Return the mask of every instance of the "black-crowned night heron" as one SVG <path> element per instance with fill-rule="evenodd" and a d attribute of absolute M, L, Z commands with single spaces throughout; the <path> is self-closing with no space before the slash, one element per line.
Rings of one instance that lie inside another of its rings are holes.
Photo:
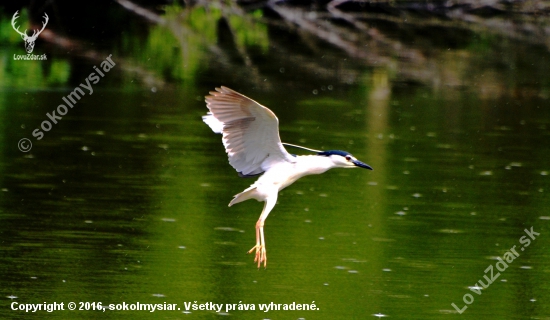
<path fill-rule="evenodd" d="M 332 168 L 364 168 L 372 170 L 370 166 L 358 160 L 347 152 L 338 150 L 322 151 L 284 143 L 280 140 L 278 128 L 278 119 L 272 111 L 249 98 L 233 90 L 223 86 L 211 92 L 206 98 L 207 108 L 211 111 L 201 118 L 216 133 L 224 134 L 222 140 L 229 158 L 229 163 L 238 173 L 240 177 L 252 177 L 261 175 L 258 180 L 242 192 L 234 196 L 229 206 L 250 199 L 264 202 L 264 208 L 256 224 L 256 244 L 248 253 L 255 251 L 255 261 L 260 268 L 262 261 L 265 267 L 267 262 L 266 247 L 263 230 L 264 222 L 276 203 L 279 191 L 290 185 L 298 179 L 304 176 L 314 174 L 320 174 Z M 316 153 L 315 155 L 300 156 L 293 155 L 287 152 L 283 145 L 301 148 Z"/>

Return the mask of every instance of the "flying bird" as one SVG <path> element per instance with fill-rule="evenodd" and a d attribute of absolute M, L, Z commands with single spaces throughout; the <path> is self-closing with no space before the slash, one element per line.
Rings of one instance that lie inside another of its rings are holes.
<path fill-rule="evenodd" d="M 271 110 L 255 101 L 227 87 L 222 86 L 205 97 L 206 105 L 209 111 L 202 119 L 214 132 L 223 134 L 222 141 L 228 156 L 230 165 L 237 171 L 240 177 L 260 177 L 251 186 L 235 196 L 230 202 L 230 206 L 252 198 L 264 203 L 263 210 L 256 224 L 256 245 L 248 253 L 255 251 L 255 261 L 260 268 L 262 262 L 265 268 L 267 263 L 266 245 L 264 234 L 264 222 L 276 204 L 279 191 L 290 185 L 303 176 L 323 173 L 332 168 L 363 168 L 373 170 L 370 166 L 358 160 L 348 152 L 339 150 L 322 151 L 280 142 L 277 117 Z M 304 149 L 316 154 L 303 156 L 290 154 L 283 145 Z"/>

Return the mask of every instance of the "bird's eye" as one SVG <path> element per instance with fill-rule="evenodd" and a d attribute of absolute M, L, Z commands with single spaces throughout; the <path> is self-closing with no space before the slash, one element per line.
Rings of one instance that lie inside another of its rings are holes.
<path fill-rule="evenodd" d="M 351 159 L 351 155 L 350 157 L 349 155 L 344 158 L 348 161 L 352 160 Z"/>

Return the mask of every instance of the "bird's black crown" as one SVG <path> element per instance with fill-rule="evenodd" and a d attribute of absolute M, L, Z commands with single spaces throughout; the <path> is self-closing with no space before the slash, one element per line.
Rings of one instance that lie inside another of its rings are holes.
<path fill-rule="evenodd" d="M 339 155 L 343 157 L 345 157 L 349 155 L 351 156 L 352 155 L 348 152 L 340 150 L 330 150 L 326 151 L 323 151 L 318 153 L 318 155 L 325 156 L 335 155 Z"/>

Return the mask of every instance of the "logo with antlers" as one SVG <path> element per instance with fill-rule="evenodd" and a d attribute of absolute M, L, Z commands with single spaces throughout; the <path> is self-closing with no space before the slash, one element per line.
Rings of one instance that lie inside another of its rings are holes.
<path fill-rule="evenodd" d="M 46 26 L 49 20 L 49 17 L 45 12 L 43 17 L 45 20 L 43 23 L 42 29 L 38 31 L 37 29 L 33 30 L 33 34 L 30 36 L 27 35 L 27 31 L 26 28 L 24 32 L 20 32 L 18 28 L 15 23 L 18 17 L 18 11 L 16 11 L 12 18 L 11 24 L 15 31 L 20 34 L 25 43 L 25 48 L 27 52 L 28 53 L 32 53 L 33 50 L 35 45 L 35 42 L 37 38 L 42 32 Z"/>

